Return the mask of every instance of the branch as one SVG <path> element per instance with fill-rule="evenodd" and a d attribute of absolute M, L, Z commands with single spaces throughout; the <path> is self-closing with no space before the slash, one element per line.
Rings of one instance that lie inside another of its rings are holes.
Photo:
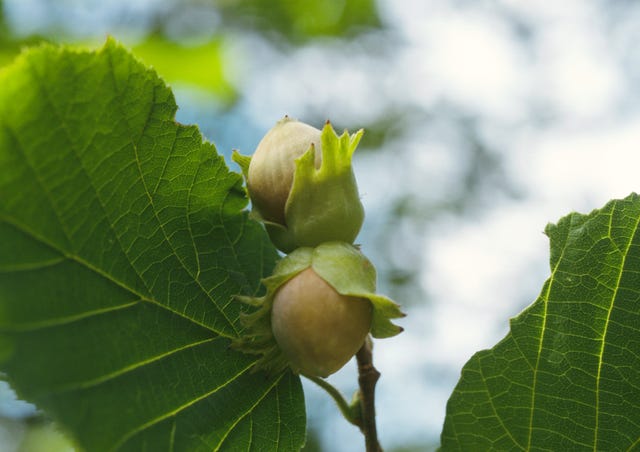
<path fill-rule="evenodd" d="M 373 365 L 372 352 L 372 341 L 368 335 L 363 345 L 357 353 L 359 391 L 355 395 L 354 400 L 349 404 L 337 389 L 322 378 L 301 374 L 322 388 L 334 399 L 344 417 L 351 423 L 359 427 L 365 438 L 366 452 L 383 452 L 378 441 L 375 414 L 375 403 L 374 399 L 375 387 L 380 375 Z"/>
<path fill-rule="evenodd" d="M 362 423 L 360 426 L 362 432 L 365 437 L 366 452 L 382 452 L 382 449 L 378 441 L 375 414 L 375 402 L 374 398 L 375 392 L 375 386 L 380 376 L 380 374 L 373 365 L 372 349 L 373 345 L 370 337 L 367 337 L 363 345 L 356 355 L 359 376 L 358 380 L 360 388 L 360 402 Z"/>

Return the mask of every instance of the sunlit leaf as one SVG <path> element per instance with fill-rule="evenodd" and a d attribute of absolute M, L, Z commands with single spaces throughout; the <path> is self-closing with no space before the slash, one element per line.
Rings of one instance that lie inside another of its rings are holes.
<path fill-rule="evenodd" d="M 640 445 L 640 197 L 634 194 L 623 200 L 614 201 L 588 215 L 574 213 L 547 227 L 546 232 L 551 241 L 551 273 L 537 301 L 512 321 L 510 333 L 492 349 L 477 353 L 463 368 L 461 378 L 448 404 L 442 439 L 443 450 L 516 450 L 592 451 L 635 450 Z"/>
<path fill-rule="evenodd" d="M 264 374 L 251 372 L 252 359 L 228 347 L 240 333 L 239 308 L 233 294 L 255 294 L 261 276 L 271 270 L 277 255 L 259 225 L 247 219 L 240 175 L 230 172 L 212 144 L 203 142 L 197 127 L 176 124 L 173 95 L 155 73 L 142 65 L 111 40 L 100 52 L 79 52 L 47 45 L 28 52 L 0 73 L 0 366 L 20 396 L 45 410 L 87 450 L 296 450 L 304 441 L 305 419 L 300 380 L 287 372 L 268 379 Z"/>

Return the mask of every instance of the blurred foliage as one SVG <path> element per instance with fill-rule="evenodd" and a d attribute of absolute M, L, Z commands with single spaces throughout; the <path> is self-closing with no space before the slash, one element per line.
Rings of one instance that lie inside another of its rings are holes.
<path fill-rule="evenodd" d="M 116 21 L 113 25 L 129 24 L 137 42 L 131 43 L 125 39 L 136 55 L 155 68 L 159 74 L 169 82 L 180 82 L 212 92 L 223 105 L 231 105 L 239 94 L 224 68 L 238 55 L 229 55 L 224 44 L 236 34 L 258 34 L 278 45 L 300 45 L 321 37 L 351 38 L 362 32 L 380 27 L 381 23 L 374 0 L 312 0 L 301 2 L 286 0 L 269 1 L 263 0 L 175 0 L 151 5 L 132 16 L 132 12 L 116 10 L 107 20 Z M 101 45 L 105 36 L 82 36 L 74 35 L 72 20 L 62 21 L 70 15 L 64 13 L 84 5 L 80 2 L 63 4 L 50 0 L 35 2 L 34 7 L 45 9 L 45 15 L 52 18 L 48 28 L 38 31 L 39 36 L 23 36 L 21 30 L 12 30 L 5 20 L 3 4 L 0 0 L 0 67 L 9 63 L 22 48 L 42 41 L 88 43 L 98 40 Z"/>
<path fill-rule="evenodd" d="M 55 424 L 47 421 L 37 421 L 28 424 L 19 448 L 17 452 L 73 452 L 77 450 L 69 439 L 59 430 Z"/>
<path fill-rule="evenodd" d="M 45 40 L 43 37 L 37 36 L 22 38 L 18 38 L 13 36 L 8 25 L 5 17 L 3 0 L 0 0 L 0 68 L 11 62 L 20 51 L 21 48 L 30 45 L 34 45 Z"/>
<path fill-rule="evenodd" d="M 321 37 L 349 37 L 370 29 L 379 28 L 381 23 L 374 0 L 309 0 L 302 2 L 287 0 L 218 0 L 213 2 L 218 6 L 223 14 L 223 18 L 237 23 L 240 28 L 248 27 L 262 32 L 267 36 L 285 39 L 292 43 L 303 43 L 311 39 Z"/>
<path fill-rule="evenodd" d="M 219 18 L 216 28 L 228 31 L 239 31 L 243 33 L 258 33 L 273 41 L 292 44 L 303 44 L 317 38 L 326 37 L 349 38 L 369 30 L 381 28 L 381 23 L 375 0 L 309 0 L 302 2 L 287 0 L 174 0 L 151 12 L 153 29 L 167 31 L 172 29 L 177 18 L 200 16 L 214 15 Z M 182 33 L 189 35 L 200 35 L 212 30 L 201 30 L 182 25 Z M 199 24 L 196 19 L 191 24 Z"/>
<path fill-rule="evenodd" d="M 73 452 L 80 451 L 73 444 L 61 431 L 57 426 L 48 419 L 43 416 L 36 416 L 21 420 L 17 420 L 0 416 L 0 451 L 5 452 Z"/>
<path fill-rule="evenodd" d="M 391 449 L 390 452 L 430 452 L 438 450 L 438 444 L 412 444 L 414 445 L 409 445 L 401 447 Z"/>
<path fill-rule="evenodd" d="M 168 40 L 163 35 L 152 35 L 132 48 L 133 53 L 146 63 L 150 64 L 158 73 L 163 78 L 170 82 L 183 82 L 210 91 L 224 104 L 230 104 L 236 99 L 237 95 L 236 89 L 226 76 L 224 69 L 225 64 L 224 55 L 225 42 L 223 37 L 216 37 L 204 43 L 188 46 Z"/>
<path fill-rule="evenodd" d="M 8 34 L 4 34 L 0 28 L 0 68 L 10 63 L 23 48 L 48 41 L 44 37 L 34 36 L 23 39 L 14 39 Z"/>
<path fill-rule="evenodd" d="M 7 33 L 8 32 L 5 19 L 4 16 L 4 9 L 3 0 L 0 0 L 0 38 L 3 38 Z"/>

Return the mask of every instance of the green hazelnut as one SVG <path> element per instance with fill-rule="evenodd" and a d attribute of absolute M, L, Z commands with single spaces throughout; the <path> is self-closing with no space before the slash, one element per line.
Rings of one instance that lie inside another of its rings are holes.
<path fill-rule="evenodd" d="M 307 375 L 325 377 L 341 369 L 361 347 L 371 327 L 372 315 L 372 304 L 367 298 L 341 295 L 317 274 L 312 268 L 308 268 L 287 281 L 275 294 L 271 315 L 272 330 L 276 341 L 293 368 Z"/>
<path fill-rule="evenodd" d="M 245 334 L 234 343 L 237 348 L 245 352 L 261 355 L 254 368 L 269 372 L 278 372 L 288 368 L 307 375 L 325 377 L 337 371 L 358 351 L 369 333 L 375 338 L 384 338 L 398 335 L 403 329 L 392 323 L 392 319 L 403 317 L 398 305 L 385 296 L 376 294 L 376 269 L 357 247 L 344 242 L 326 242 L 314 248 L 308 247 L 299 248 L 279 261 L 272 275 L 262 281 L 266 289 L 266 294 L 260 297 L 237 297 L 242 301 L 259 309 L 242 315 L 242 322 L 246 329 Z"/>
<path fill-rule="evenodd" d="M 346 131 L 339 137 L 327 121 L 322 131 L 290 118 L 286 117 L 272 128 L 261 141 L 252 157 L 245 157 L 234 151 L 233 158 L 241 167 L 247 182 L 247 190 L 253 205 L 253 216 L 263 222 L 271 240 L 277 248 L 286 253 L 300 247 L 314 247 L 329 241 L 338 241 L 353 243 L 359 232 L 364 219 L 364 213 L 351 163 L 352 157 L 362 135 L 362 130 L 350 136 Z"/>
<path fill-rule="evenodd" d="M 304 154 L 311 146 L 315 146 L 315 168 L 320 167 L 321 157 L 321 131 L 311 126 L 285 116 L 264 137 L 258 145 L 249 165 L 247 183 L 248 190 L 254 207 L 264 220 L 285 225 L 285 207 L 293 183 L 294 173 L 296 168 L 295 160 Z"/>

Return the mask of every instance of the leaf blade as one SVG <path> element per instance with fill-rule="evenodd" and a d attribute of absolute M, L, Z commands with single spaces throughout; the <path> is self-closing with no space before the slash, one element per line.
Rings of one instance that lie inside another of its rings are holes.
<path fill-rule="evenodd" d="M 268 380 L 262 375 L 249 373 L 253 359 L 229 348 L 230 340 L 240 335 L 239 306 L 232 296 L 257 292 L 261 276 L 272 268 L 278 256 L 261 227 L 248 219 L 241 176 L 230 172 L 212 144 L 204 142 L 197 128 L 176 123 L 174 96 L 154 72 L 145 68 L 111 39 L 99 52 L 87 52 L 49 46 L 28 51 L 13 65 L 0 71 L 0 242 L 0 365 L 20 395 L 40 406 L 71 431 L 82 446 L 90 450 L 138 450 L 137 445 L 157 445 L 162 449 L 186 447 L 213 449 L 224 441 L 235 446 L 244 440 L 231 434 L 239 420 L 257 415 L 264 403 L 275 410 L 275 398 L 287 399 L 290 410 L 262 420 L 265 433 L 255 447 L 271 446 L 280 435 L 280 422 L 292 425 L 285 440 L 298 449 L 304 441 L 304 407 L 299 379 L 287 373 Z"/>
<path fill-rule="evenodd" d="M 612 201 L 603 208 L 588 215 L 572 214 L 545 229 L 551 241 L 551 273 L 537 301 L 511 321 L 511 332 L 492 349 L 477 353 L 464 367 L 461 378 L 448 404 L 442 439 L 443 450 L 462 450 L 472 445 L 484 444 L 487 448 L 527 450 L 568 448 L 572 450 L 625 450 L 634 447 L 640 437 L 640 422 L 634 414 L 640 412 L 640 343 L 636 339 L 640 333 L 640 280 L 637 270 L 640 266 L 640 198 L 634 194 L 624 199 Z"/>

